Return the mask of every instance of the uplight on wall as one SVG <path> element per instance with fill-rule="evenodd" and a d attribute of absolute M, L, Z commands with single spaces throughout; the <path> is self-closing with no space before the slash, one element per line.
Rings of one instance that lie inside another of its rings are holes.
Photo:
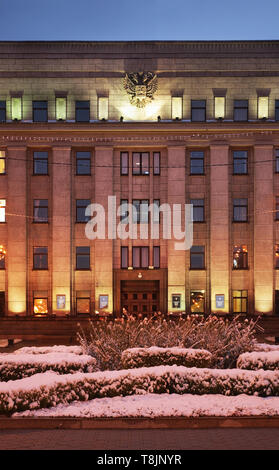
<path fill-rule="evenodd" d="M 223 96 L 215 96 L 214 99 L 214 109 L 215 119 L 224 119 L 225 115 L 225 97 Z"/>
<path fill-rule="evenodd" d="M 98 119 L 101 120 L 108 120 L 108 97 L 98 97 Z"/>
<path fill-rule="evenodd" d="M 12 120 L 21 120 L 22 118 L 22 97 L 20 96 L 12 96 L 11 99 L 11 114 Z"/>
<path fill-rule="evenodd" d="M 181 96 L 177 97 L 178 96 L 173 96 L 172 99 L 172 118 L 173 120 L 177 119 L 181 120 L 182 118 L 182 105 L 183 103 L 182 98 Z"/>
<path fill-rule="evenodd" d="M 56 100 L 56 120 L 66 120 L 67 114 L 67 98 L 65 97 L 58 97 L 57 95 Z"/>
<path fill-rule="evenodd" d="M 258 96 L 258 119 L 268 119 L 269 98 L 268 96 L 267 96 Z"/>

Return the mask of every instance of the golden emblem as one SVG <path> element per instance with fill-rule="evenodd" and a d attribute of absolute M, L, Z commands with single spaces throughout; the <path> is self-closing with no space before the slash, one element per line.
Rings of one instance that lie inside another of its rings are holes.
<path fill-rule="evenodd" d="M 149 103 L 153 100 L 153 94 L 157 91 L 158 86 L 157 81 L 157 75 L 152 72 L 142 72 L 138 73 L 130 73 L 125 75 L 124 82 L 124 87 L 129 95 L 130 101 L 131 103 L 139 108 L 143 108 Z"/>

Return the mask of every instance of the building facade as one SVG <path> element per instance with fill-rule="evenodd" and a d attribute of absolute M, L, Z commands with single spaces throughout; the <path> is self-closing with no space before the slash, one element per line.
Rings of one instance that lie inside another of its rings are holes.
<path fill-rule="evenodd" d="M 279 314 L 279 41 L 173 42 L 0 42 L 0 246 L 0 316 L 107 314 L 119 315 L 125 309 L 136 315 L 155 312 Z M 162 214 L 153 215 L 160 237 L 151 238 L 148 204 L 193 205 L 193 247 L 177 251 L 175 236 L 164 237 Z M 127 203 L 135 209 L 133 223 L 138 231 L 140 221 L 145 225 L 147 236 L 135 239 L 107 236 L 111 229 L 110 202 L 121 208 L 115 219 L 121 228 L 127 218 Z M 91 218 L 85 208 L 92 203 L 104 208 L 105 237 L 91 240 L 86 233 L 87 223 Z"/>

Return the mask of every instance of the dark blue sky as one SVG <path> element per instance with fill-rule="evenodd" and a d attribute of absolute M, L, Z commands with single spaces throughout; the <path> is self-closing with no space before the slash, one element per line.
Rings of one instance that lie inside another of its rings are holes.
<path fill-rule="evenodd" d="M 279 0 L 138 0 L 0 0 L 0 40 L 182 40 L 279 39 Z"/>

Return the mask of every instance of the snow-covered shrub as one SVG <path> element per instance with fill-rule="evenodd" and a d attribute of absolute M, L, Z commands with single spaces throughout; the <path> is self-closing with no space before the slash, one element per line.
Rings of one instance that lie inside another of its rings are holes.
<path fill-rule="evenodd" d="M 188 368 L 181 366 L 157 366 L 155 367 L 115 371 L 106 371 L 87 374 L 78 373 L 70 375 L 59 375 L 52 372 L 48 372 L 20 380 L 7 383 L 0 383 L 0 414 L 10 414 L 21 411 L 51 407 L 61 404 L 67 404 L 76 400 L 83 401 L 100 398 L 150 393 L 155 394 L 169 393 L 202 395 L 207 394 L 220 394 L 230 396 L 243 394 L 261 396 L 279 396 L 279 371 L 251 371 L 236 369 L 228 370 Z"/>
<path fill-rule="evenodd" d="M 20 354 L 16 355 L 12 354 L 6 354 L 0 355 L 0 382 L 5 382 L 11 380 L 18 380 L 39 373 L 51 370 L 61 374 L 69 374 L 79 372 L 92 372 L 97 370 L 96 365 L 96 360 L 90 356 L 83 355 L 82 357 L 75 354 L 59 353 L 33 355 L 31 354 Z"/>
<path fill-rule="evenodd" d="M 257 352 L 245 353 L 239 356 L 237 363 L 237 367 L 241 369 L 256 370 L 260 369 L 269 370 L 279 370 L 279 351 L 273 350 L 274 351 L 262 352 Z"/>
<path fill-rule="evenodd" d="M 23 347 L 14 351 L 13 354 L 38 354 L 59 353 L 67 353 L 81 355 L 83 354 L 82 348 L 79 346 L 75 346 L 55 345 L 53 346 L 41 346 Z"/>
<path fill-rule="evenodd" d="M 268 352 L 271 351 L 279 351 L 279 345 L 263 343 L 256 343 L 253 350 L 256 351 Z"/>
<path fill-rule="evenodd" d="M 122 354 L 121 359 L 123 368 L 125 369 L 143 367 L 151 367 L 159 365 L 181 365 L 187 367 L 196 367 L 201 368 L 210 367 L 212 360 L 212 354 L 206 350 L 174 347 L 172 348 L 161 348 L 154 346 L 156 347 L 144 348 L 133 348 L 125 350 Z"/>
<path fill-rule="evenodd" d="M 113 370 L 121 368 L 121 356 L 123 351 L 130 348 L 136 348 L 156 346 L 166 348 L 172 347 L 204 349 L 212 353 L 212 364 L 219 368 L 231 368 L 236 366 L 236 361 L 239 355 L 253 350 L 255 342 L 256 321 L 244 321 L 237 316 L 231 320 L 211 316 L 206 318 L 197 315 L 193 315 L 186 318 L 181 317 L 173 319 L 171 317 L 165 318 L 154 318 L 139 320 L 132 318 L 89 322 L 87 330 L 80 329 L 78 333 L 78 340 L 85 354 L 89 354 L 96 358 L 98 366 L 101 370 Z"/>

